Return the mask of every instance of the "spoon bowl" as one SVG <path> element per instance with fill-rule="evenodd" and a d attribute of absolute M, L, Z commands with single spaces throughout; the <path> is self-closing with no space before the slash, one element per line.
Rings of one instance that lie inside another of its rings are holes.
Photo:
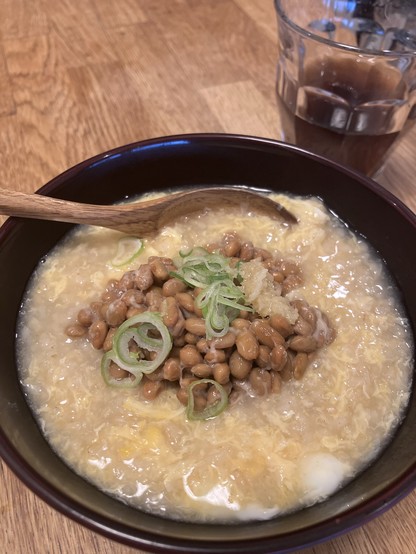
<path fill-rule="evenodd" d="M 220 205 L 225 208 L 240 205 L 250 205 L 250 210 L 260 212 L 289 224 L 296 223 L 296 217 L 285 208 L 265 195 L 253 190 L 243 187 L 210 187 L 208 188 L 198 188 L 170 194 L 159 198 L 121 205 L 101 205 L 87 204 L 57 199 L 37 194 L 28 194 L 0 189 L 0 214 L 7 215 L 80 224 L 85 224 L 104 227 L 130 234 L 141 236 L 148 235 L 181 216 Z"/>

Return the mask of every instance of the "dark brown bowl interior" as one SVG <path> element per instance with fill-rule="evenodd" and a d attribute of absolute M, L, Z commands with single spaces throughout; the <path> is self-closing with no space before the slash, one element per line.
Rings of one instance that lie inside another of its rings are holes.
<path fill-rule="evenodd" d="M 18 476 L 35 492 L 54 507 L 75 520 L 113 539 L 154 552 L 245 553 L 285 552 L 329 538 L 357 526 L 379 514 L 412 490 L 416 482 L 416 403 L 413 395 L 406 418 L 391 442 L 374 464 L 327 501 L 296 513 L 268 521 L 233 525 L 201 525 L 182 523 L 151 516 L 130 508 L 100 492 L 71 471 L 51 450 L 39 430 L 22 394 L 16 371 L 14 338 L 17 314 L 28 279 L 39 261 L 71 226 L 60 223 L 11 219 L 0 229 L 0 425 L 0 454 Z M 373 182 L 352 172 L 290 146 L 267 140 L 221 135 L 191 135 L 152 140 L 123 147 L 85 162 L 59 176 L 42 188 L 40 193 L 71 200 L 105 204 L 146 191 L 197 185 L 243 185 L 304 195 L 317 195 L 350 226 L 366 237 L 385 260 L 403 295 L 403 300 L 414 330 L 416 326 L 416 216 L 395 198 Z"/>

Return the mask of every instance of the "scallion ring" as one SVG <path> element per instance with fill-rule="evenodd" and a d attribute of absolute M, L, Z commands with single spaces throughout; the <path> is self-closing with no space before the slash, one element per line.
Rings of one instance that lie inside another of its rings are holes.
<path fill-rule="evenodd" d="M 111 361 L 119 365 L 116 357 L 113 351 L 109 351 L 104 354 L 101 361 L 101 372 L 103 379 L 107 385 L 120 388 L 133 388 L 137 386 L 140 382 L 142 378 L 143 374 L 140 370 L 136 373 L 131 372 L 131 377 L 126 377 L 121 379 L 117 379 L 113 377 L 110 373 L 110 369 Z"/>
<path fill-rule="evenodd" d="M 152 312 L 145 312 L 127 319 L 117 330 L 113 339 L 113 349 L 104 354 L 101 361 L 101 371 L 103 379 L 108 385 L 123 388 L 132 388 L 139 384 L 143 375 L 151 373 L 159 367 L 164 362 L 172 347 L 172 340 L 169 332 L 162 320 L 160 314 Z M 118 367 L 127 371 L 131 374 L 131 378 L 117 379 L 111 376 L 110 371 L 111 362 L 115 363 Z M 142 351 L 144 349 L 157 353 L 154 360 L 145 360 Z M 130 347 L 131 341 L 135 342 L 139 349 L 139 352 L 131 352 Z M 160 338 L 148 336 L 150 331 L 155 331 L 160 334 Z"/>
<path fill-rule="evenodd" d="M 238 316 L 240 310 L 253 311 L 251 307 L 245 305 L 245 298 L 241 289 L 237 284 L 239 277 L 239 267 L 230 267 L 230 259 L 218 253 L 210 253 L 205 249 L 198 247 L 186 254 L 180 253 L 181 258 L 178 262 L 178 270 L 171 275 L 182 280 L 189 286 L 202 289 L 196 300 L 196 304 L 201 310 L 206 323 L 206 334 L 208 339 L 225 335 L 229 329 L 230 322 Z"/>
<path fill-rule="evenodd" d="M 117 247 L 117 251 L 111 262 L 112 267 L 121 267 L 126 265 L 130 263 L 140 254 L 143 249 L 143 242 L 140 238 L 132 236 L 124 236 L 119 239 Z"/>
<path fill-rule="evenodd" d="M 168 329 L 163 322 L 160 314 L 153 312 L 144 312 L 127 319 L 117 330 L 113 339 L 113 351 L 116 357 L 114 360 L 120 367 L 129 371 L 140 371 L 146 374 L 150 373 L 157 369 L 164 361 L 168 355 L 172 347 L 172 340 Z M 140 349 L 145 349 L 156 353 L 154 360 L 149 360 L 143 359 L 143 356 L 134 354 L 130 351 L 129 344 L 132 339 Z M 160 334 L 160 338 L 154 338 L 147 335 L 150 330 L 154 330 Z"/>
<path fill-rule="evenodd" d="M 196 300 L 196 304 L 201 310 L 206 323 L 207 334 L 207 338 L 222 336 L 228 332 L 230 323 L 239 315 L 240 310 L 253 311 L 251 307 L 243 305 L 244 296 L 241 290 L 233 283 L 231 279 L 225 279 L 225 280 L 214 282 L 201 291 Z"/>
<path fill-rule="evenodd" d="M 201 379 L 191 383 L 188 388 L 188 402 L 186 410 L 186 413 L 188 420 L 205 420 L 216 417 L 225 410 L 228 404 L 228 395 L 223 386 L 216 381 L 211 379 Z M 220 394 L 218 401 L 201 411 L 195 411 L 194 406 L 194 401 L 193 388 L 201 384 L 209 384 L 214 386 Z"/>

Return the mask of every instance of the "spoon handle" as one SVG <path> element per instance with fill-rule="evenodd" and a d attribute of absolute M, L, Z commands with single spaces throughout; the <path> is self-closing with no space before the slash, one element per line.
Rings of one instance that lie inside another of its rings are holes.
<path fill-rule="evenodd" d="M 72 223 L 78 223 L 80 215 L 78 211 L 80 204 L 53 198 L 37 194 L 28 194 L 0 188 L 0 213 L 4 215 L 30 218 L 51 220 Z M 82 211 L 86 210 L 88 213 L 88 204 L 82 205 Z"/>
<path fill-rule="evenodd" d="M 0 188 L 0 214 L 12 216 L 106 227 L 128 233 L 151 233 L 165 223 L 196 209 L 203 209 L 207 199 L 213 201 L 214 197 L 211 190 L 205 194 L 203 190 L 200 195 L 192 194 L 189 190 L 135 203 L 112 205 L 97 205 L 63 200 L 39 194 L 29 194 Z M 218 198 L 214 200 L 218 205 Z"/>
<path fill-rule="evenodd" d="M 100 226 L 121 230 L 126 225 L 134 224 L 143 221 L 147 221 L 158 214 L 159 210 L 158 205 L 165 202 L 164 197 L 142 202 L 139 210 L 137 204 L 117 205 L 96 205 L 63 200 L 39 194 L 28 194 L 0 188 L 0 213 L 4 215 L 64 222 L 76 224 L 84 224 Z M 181 193 L 172 196 L 180 197 Z"/>

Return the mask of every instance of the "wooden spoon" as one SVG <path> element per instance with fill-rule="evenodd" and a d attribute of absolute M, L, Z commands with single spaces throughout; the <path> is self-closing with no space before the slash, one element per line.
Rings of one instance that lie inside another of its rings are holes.
<path fill-rule="evenodd" d="M 168 194 L 160 198 L 121 205 L 94 205 L 61 200 L 37 194 L 28 194 L 0 189 L 0 214 L 21 217 L 100 226 L 139 236 L 147 235 L 160 228 L 179 217 L 208 208 L 220 207 L 227 208 L 242 205 L 251 212 L 261 212 L 288 224 L 297 222 L 296 217 L 278 203 L 273 201 L 266 195 L 241 187 L 212 187 L 208 188 L 192 189 L 186 191 Z"/>

